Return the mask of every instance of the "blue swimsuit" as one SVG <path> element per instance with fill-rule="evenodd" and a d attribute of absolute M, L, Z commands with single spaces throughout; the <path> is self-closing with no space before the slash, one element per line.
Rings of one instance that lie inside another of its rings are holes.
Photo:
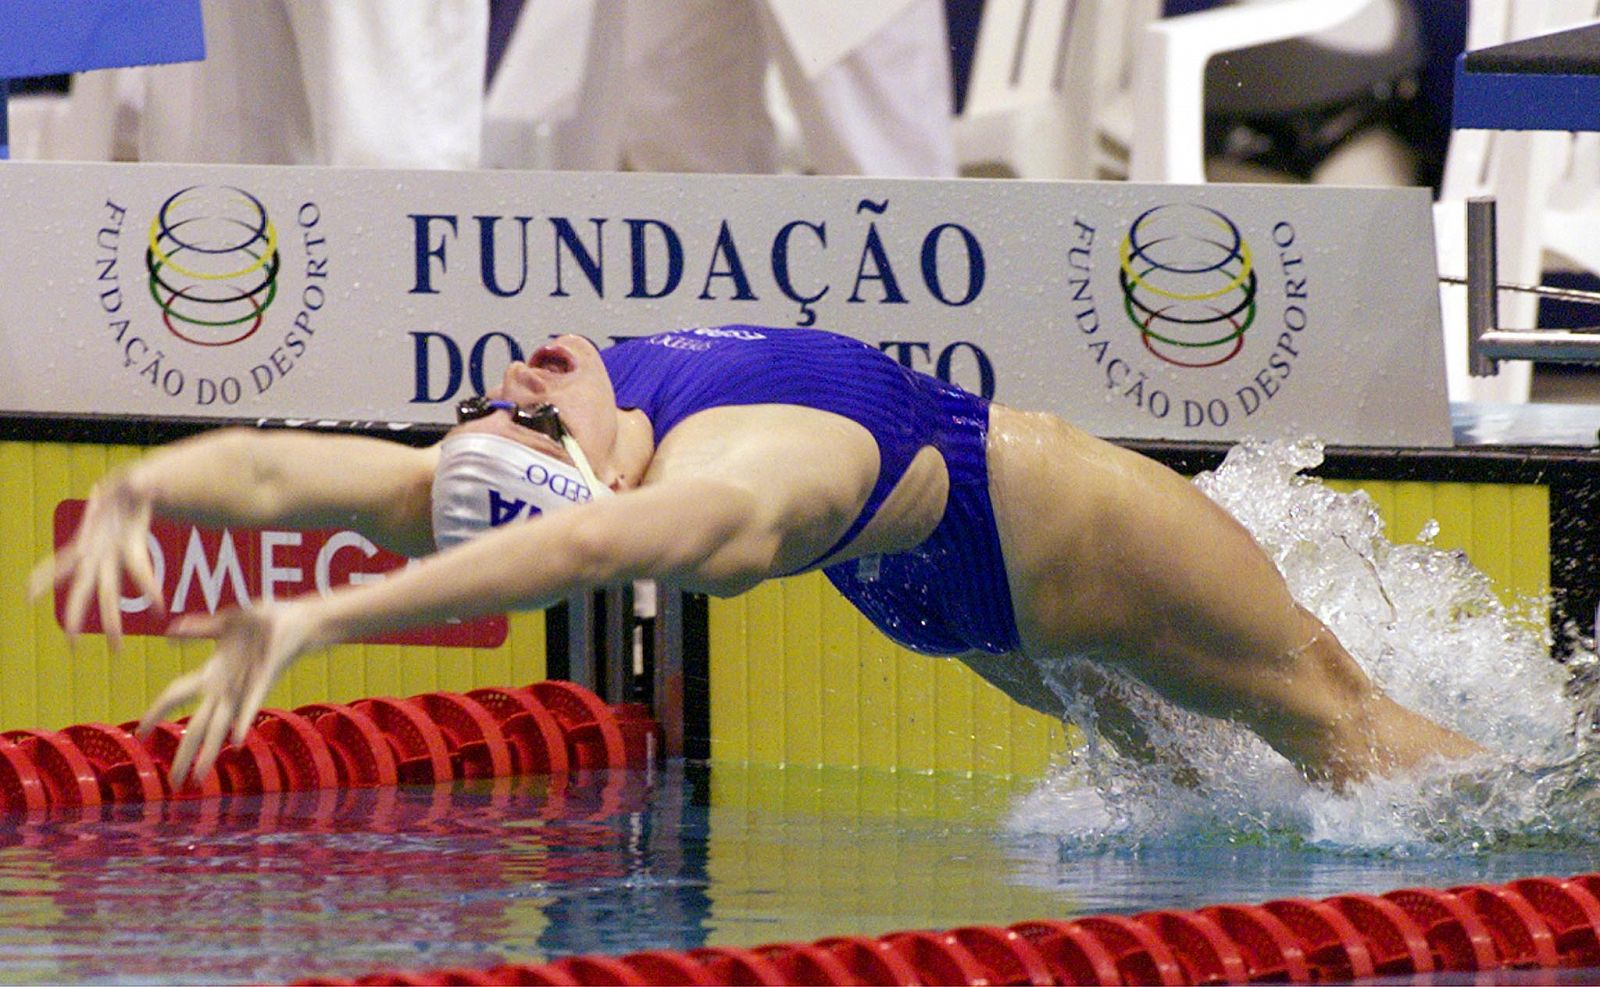
<path fill-rule="evenodd" d="M 976 650 L 997 654 L 1016 650 L 1020 643 L 988 488 L 986 449 L 988 403 L 955 387 L 907 369 L 875 348 L 850 338 L 822 331 L 733 325 L 676 331 L 620 343 L 602 352 L 621 407 L 642 410 L 651 421 L 657 445 L 675 425 L 696 412 L 714 407 L 773 403 L 798 405 L 838 414 L 862 425 L 876 440 L 880 456 L 879 476 L 858 518 L 835 544 L 801 569 L 810 568 L 850 542 L 869 523 L 922 447 L 932 445 L 943 455 L 951 482 L 945 513 L 931 536 L 907 552 L 849 560 L 823 569 L 830 581 L 881 630 L 905 647 L 927 654 L 951 655 Z"/>

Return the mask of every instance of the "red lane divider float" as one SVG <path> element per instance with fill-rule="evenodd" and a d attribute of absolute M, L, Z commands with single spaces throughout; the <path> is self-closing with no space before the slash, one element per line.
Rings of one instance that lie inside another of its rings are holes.
<path fill-rule="evenodd" d="M 1373 958 L 1364 937 L 1342 913 L 1325 902 L 1300 899 L 1286 899 L 1266 903 L 1261 908 L 1290 928 L 1298 938 L 1308 963 L 1312 979 L 1318 982 L 1338 982 L 1374 976 Z"/>
<path fill-rule="evenodd" d="M 1326 901 L 1347 919 L 1366 940 L 1376 974 L 1380 976 L 1398 976 L 1432 972 L 1434 968 L 1433 953 L 1422 930 L 1406 911 L 1391 901 L 1369 895 L 1351 894 L 1330 898 Z"/>
<path fill-rule="evenodd" d="M 46 789 L 34 760 L 9 739 L 0 739 L 0 798 L 4 799 L 6 805 L 27 811 L 41 810 L 49 806 Z"/>
<path fill-rule="evenodd" d="M 34 730 L 13 730 L 3 734 L 4 738 L 14 743 L 19 751 L 34 764 L 44 788 L 48 805 L 53 808 L 68 808 L 99 805 L 102 799 L 99 781 L 84 754 L 68 739 L 60 734 Z"/>
<path fill-rule="evenodd" d="M 298 708 L 294 711 L 311 722 L 327 743 L 333 757 L 339 788 L 392 786 L 398 783 L 397 765 L 393 749 L 376 722 L 362 710 L 335 704 L 312 704 Z"/>
<path fill-rule="evenodd" d="M 566 740 L 560 723 L 549 709 L 527 689 L 481 688 L 467 693 L 494 717 L 513 757 L 514 769 L 518 774 L 565 774 L 569 769 Z"/>
<path fill-rule="evenodd" d="M 511 775 L 514 769 L 509 747 L 500 731 L 498 721 L 477 701 L 467 696 L 448 692 L 438 692 L 418 696 L 413 701 L 438 728 L 444 737 L 453 773 L 458 777 L 471 778 L 505 777 Z"/>
<path fill-rule="evenodd" d="M 164 800 L 168 795 L 156 763 L 146 749 L 129 733 L 121 728 L 100 724 L 68 726 L 61 733 L 83 753 L 98 781 L 103 801 L 109 803 Z"/>
<path fill-rule="evenodd" d="M 152 759 L 167 799 L 189 799 L 219 796 L 224 794 L 221 769 L 210 773 L 202 779 L 188 778 L 183 787 L 176 792 L 172 791 L 168 777 L 171 765 L 183 735 L 182 727 L 174 723 L 160 723 L 144 741 L 145 750 Z M 137 722 L 123 723 L 121 729 L 130 735 L 136 730 Z"/>
<path fill-rule="evenodd" d="M 387 698 L 374 698 L 353 703 L 353 707 L 371 718 L 394 749 L 398 774 L 401 782 L 424 784 L 447 780 L 452 776 L 449 752 L 445 739 L 435 723 L 420 709 L 407 700 Z"/>
<path fill-rule="evenodd" d="M 1018 923 L 1007 928 L 972 926 L 944 932 L 908 931 L 878 937 L 836 937 L 805 944 L 772 944 L 749 949 L 719 947 L 677 952 L 653 951 L 622 956 L 570 956 L 542 965 L 508 965 L 482 970 L 382 971 L 351 980 L 317 979 L 304 984 L 893 984 L 1210 984 L 1342 982 L 1369 976 L 1587 967 L 1600 963 L 1600 881 L 1599 873 L 1563 878 L 1527 878 L 1500 885 L 1400 889 L 1382 895 L 1346 894 L 1321 900 L 1287 899 L 1259 905 L 1218 904 L 1192 911 L 1170 910 Z"/>
<path fill-rule="evenodd" d="M 574 768 L 589 768 L 627 764 L 626 745 L 620 728 L 610 709 L 593 693 L 572 683 L 552 680 L 533 684 L 530 688 L 531 695 L 544 705 L 560 724 L 566 741 L 569 763 Z"/>
<path fill-rule="evenodd" d="M 436 692 L 408 698 L 370 698 L 347 704 L 311 704 L 292 710 L 263 709 L 242 744 L 224 746 L 211 773 L 172 792 L 168 776 L 183 736 L 183 722 L 158 724 L 142 743 L 134 734 L 136 724 L 82 724 L 59 731 L 15 730 L 0 734 L 0 813 L 91 807 L 99 804 L 438 782 L 532 774 L 562 775 L 573 769 L 643 767 L 659 749 L 658 728 L 645 707 L 634 704 L 608 706 L 594 694 L 571 683 L 551 681 L 522 688 L 479 689 L 467 694 Z"/>
<path fill-rule="evenodd" d="M 1507 887 L 1520 893 L 1544 919 L 1550 928 L 1561 967 L 1584 967 L 1600 965 L 1600 900 L 1596 899 L 1594 891 L 1580 877 L 1569 881 L 1550 878 L 1530 878 L 1512 882 Z"/>

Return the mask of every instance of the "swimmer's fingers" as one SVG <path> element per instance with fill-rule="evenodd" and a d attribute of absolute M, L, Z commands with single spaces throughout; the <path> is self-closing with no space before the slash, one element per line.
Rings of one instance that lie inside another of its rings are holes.
<path fill-rule="evenodd" d="M 195 763 L 197 753 L 201 751 L 203 743 L 208 740 L 219 700 L 215 693 L 207 693 L 194 713 L 184 727 L 182 738 L 172 761 L 169 776 L 174 791 L 181 788 L 189 776 L 191 765 Z"/>
<path fill-rule="evenodd" d="M 252 684 L 247 695 L 235 715 L 230 739 L 235 745 L 244 743 L 245 739 L 266 699 L 267 695 L 277 678 L 276 671 L 271 673 L 258 675 Z"/>
<path fill-rule="evenodd" d="M 251 649 L 241 670 L 243 679 L 237 692 L 243 693 L 233 716 L 232 743 L 243 743 L 270 691 L 285 670 L 306 650 L 308 629 L 304 606 L 290 603 L 258 608 L 251 616 L 253 624 L 252 632 L 241 641 Z"/>
<path fill-rule="evenodd" d="M 69 589 L 63 615 L 63 626 L 69 641 L 75 641 L 81 632 L 90 597 L 101 581 L 98 577 L 98 571 L 92 572 L 86 571 L 87 567 L 80 565 L 74 573 Z"/>
<path fill-rule="evenodd" d="M 229 692 L 220 692 L 206 701 L 211 705 L 203 722 L 198 715 L 191 721 L 186 730 L 186 736 L 191 731 L 203 731 L 202 739 L 193 763 L 192 774 L 195 779 L 203 779 L 209 774 L 226 740 L 233 717 L 234 701 Z M 182 777 L 173 777 L 174 785 L 182 785 Z M 178 761 L 174 760 L 174 772 L 178 767 Z"/>
<path fill-rule="evenodd" d="M 118 566 L 110 560 L 103 560 L 98 569 L 97 591 L 102 632 L 105 636 L 108 648 L 113 655 L 119 653 L 122 645 L 120 574 Z"/>
<path fill-rule="evenodd" d="M 123 551 L 124 565 L 134 584 L 151 603 L 156 613 L 164 615 L 166 611 L 165 598 L 154 571 L 153 561 L 149 547 L 148 526 L 148 509 L 146 509 L 144 523 L 135 526 L 126 533 Z"/>
<path fill-rule="evenodd" d="M 199 614 L 187 616 L 171 624 L 165 632 L 167 636 L 182 639 L 220 639 L 227 630 L 228 615 L 237 611 L 224 610 L 213 614 Z"/>
<path fill-rule="evenodd" d="M 165 602 L 155 575 L 147 540 L 153 510 L 149 501 L 130 488 L 127 483 L 114 483 L 104 488 L 97 488 L 70 543 L 36 566 L 28 579 L 30 596 L 37 599 L 53 586 L 68 582 L 67 596 L 63 610 L 63 626 L 71 641 L 81 634 L 91 595 L 98 599 L 102 628 L 113 651 L 119 650 L 122 638 L 120 603 L 122 574 L 125 569 L 137 588 L 148 598 L 158 613 L 165 613 Z"/>
<path fill-rule="evenodd" d="M 70 580 L 61 622 L 69 641 L 75 641 L 81 630 L 90 595 L 99 581 L 97 560 L 91 556 L 90 547 L 95 541 L 91 525 L 100 512 L 92 502 L 69 545 L 59 551 L 55 557 L 50 585 Z M 43 592 L 45 585 L 42 578 L 36 588 L 39 593 Z"/>
<path fill-rule="evenodd" d="M 211 657 L 203 666 L 172 681 L 151 706 L 140 724 L 140 730 L 146 732 L 159 720 L 187 702 L 200 698 L 202 694 L 215 691 L 214 685 L 226 663 L 227 651 L 221 639 L 232 621 L 241 613 L 237 610 L 226 610 L 213 614 L 201 614 L 188 616 L 172 624 L 166 632 L 169 637 L 187 639 L 218 638 L 218 646 Z"/>
<path fill-rule="evenodd" d="M 82 551 L 77 544 L 72 544 L 36 564 L 29 576 L 28 594 L 30 601 L 36 601 L 61 583 L 68 583 L 67 601 L 62 613 L 62 625 L 70 641 L 74 640 L 81 625 L 74 625 L 72 615 L 75 609 L 80 622 L 89 591 L 89 584 L 85 577 Z"/>
<path fill-rule="evenodd" d="M 229 717 L 218 717 L 218 706 L 223 700 L 227 652 L 221 643 L 204 666 L 173 681 L 154 702 L 141 721 L 138 732 L 142 739 L 157 723 L 166 719 L 179 708 L 197 699 L 201 702 L 187 723 L 170 768 L 169 776 L 174 789 L 181 787 L 188 776 L 192 765 L 198 770 L 208 765 L 205 755 L 217 721 L 227 724 Z M 217 637 L 226 625 L 225 614 L 193 616 L 180 621 L 168 630 L 170 636 L 184 638 Z"/>
<path fill-rule="evenodd" d="M 186 674 L 171 682 L 152 704 L 141 719 L 136 732 L 141 741 L 146 738 L 157 724 L 166 720 L 177 709 L 187 704 L 199 695 L 204 677 L 204 669 Z"/>
<path fill-rule="evenodd" d="M 108 646 L 113 653 L 119 652 L 122 644 L 121 591 L 122 575 L 125 571 L 158 616 L 166 614 L 165 599 L 155 575 L 148 540 L 151 510 L 148 504 L 134 504 L 126 507 L 120 519 L 120 537 L 113 552 L 109 551 L 100 561 L 99 601 L 102 628 L 107 638 Z"/>
<path fill-rule="evenodd" d="M 76 545 L 69 545 L 37 563 L 30 573 L 28 583 L 28 592 L 30 600 L 36 600 L 57 585 L 71 577 L 77 568 L 81 555 Z"/>
<path fill-rule="evenodd" d="M 217 723 L 207 725 L 207 738 L 216 738 L 216 743 L 203 748 L 196 769 L 208 766 L 207 753 L 214 757 L 223 737 L 231 734 L 234 743 L 242 743 L 281 672 L 305 650 L 305 626 L 300 607 L 292 604 L 261 604 L 250 610 L 227 610 L 214 615 L 200 615 L 180 621 L 169 630 L 170 635 L 183 638 L 216 637 L 218 646 L 206 669 L 206 678 L 199 685 L 207 697 L 217 700 L 206 711 Z"/>

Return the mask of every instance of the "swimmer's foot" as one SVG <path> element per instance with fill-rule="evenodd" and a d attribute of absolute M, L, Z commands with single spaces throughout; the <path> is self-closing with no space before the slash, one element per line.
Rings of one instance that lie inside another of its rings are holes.
<path fill-rule="evenodd" d="M 1334 725 L 1328 736 L 1313 744 L 1299 743 L 1301 757 L 1286 751 L 1309 781 L 1339 790 L 1373 776 L 1388 776 L 1407 772 L 1432 759 L 1463 760 L 1485 753 L 1486 749 L 1464 736 L 1394 702 L 1383 694 L 1375 691 L 1361 709 L 1350 714 Z"/>

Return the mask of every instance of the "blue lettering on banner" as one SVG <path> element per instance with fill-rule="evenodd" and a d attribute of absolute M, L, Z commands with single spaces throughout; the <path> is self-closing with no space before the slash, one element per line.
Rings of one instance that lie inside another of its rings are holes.
<path fill-rule="evenodd" d="M 495 331 L 479 335 L 463 353 L 462 342 L 441 332 L 412 330 L 414 385 L 410 404 L 441 404 L 457 399 L 465 387 L 468 394 L 483 395 L 509 362 L 524 360 L 524 354 L 537 348 L 538 343 L 523 344 L 507 333 Z M 887 340 L 878 342 L 878 349 L 894 357 L 902 366 L 928 374 L 988 399 L 995 399 L 998 377 L 991 355 L 976 341 L 960 340 L 935 348 L 929 341 Z M 711 339 L 726 338 L 748 340 L 764 338 L 762 333 L 752 329 L 705 327 L 686 332 L 663 333 L 648 338 L 652 345 L 700 351 L 711 349 Z M 491 351 L 506 358 L 506 364 L 491 365 L 485 358 Z M 613 337 L 615 343 L 631 337 Z"/>
<path fill-rule="evenodd" d="M 827 244 L 826 225 L 797 220 L 783 225 L 774 239 L 771 252 L 771 267 L 775 281 L 780 291 L 788 298 L 799 305 L 800 316 L 796 324 L 805 328 L 815 324 L 816 315 L 812 305 L 827 295 L 831 288 L 825 283 L 809 295 L 801 294 L 796 288 L 790 274 L 789 255 L 789 240 L 797 229 L 806 229 L 814 233 L 820 246 L 825 248 Z"/>
<path fill-rule="evenodd" d="M 572 224 L 565 218 L 557 217 L 552 219 L 554 230 L 555 288 L 551 293 L 551 297 L 568 297 L 563 284 L 562 250 L 563 246 L 578 265 L 597 297 L 604 297 L 603 273 L 598 256 L 603 251 L 603 226 L 606 221 L 602 218 L 591 219 L 595 232 L 595 248 L 593 252 L 582 242 Z"/>
<path fill-rule="evenodd" d="M 410 403 L 416 404 L 441 403 L 452 399 L 460 389 L 463 377 L 463 359 L 460 349 L 452 338 L 442 333 L 427 331 L 413 331 L 415 376 L 416 388 Z M 436 396 L 429 390 L 428 384 L 434 380 L 432 354 L 442 351 L 446 361 L 445 380 L 440 393 Z"/>
<path fill-rule="evenodd" d="M 684 265 L 684 255 L 681 239 L 671 226 L 659 220 L 647 219 L 624 219 L 629 228 L 631 286 L 627 298 L 659 299 L 673 293 L 681 282 Z M 657 232 L 666 252 L 666 270 L 659 288 L 653 291 L 649 287 L 650 230 Z"/>
<path fill-rule="evenodd" d="M 449 235 L 453 238 L 457 232 L 457 218 L 452 215 L 422 214 L 410 214 L 414 232 L 414 283 L 409 293 L 418 294 L 438 294 L 438 289 L 434 288 L 432 282 L 435 260 L 440 274 L 445 272 L 445 260 L 446 242 L 442 231 L 434 241 L 431 231 L 435 222 L 448 227 Z"/>
<path fill-rule="evenodd" d="M 527 228 L 533 217 L 527 216 L 515 217 L 520 235 L 516 238 L 518 245 L 519 272 L 516 284 L 509 288 L 502 286 L 496 259 L 496 242 L 495 228 L 501 216 L 476 216 L 480 232 L 480 270 L 482 283 L 491 294 L 501 297 L 513 297 L 521 293 L 527 282 L 528 274 L 528 247 Z"/>
<path fill-rule="evenodd" d="M 945 382 L 957 385 L 990 401 L 996 394 L 996 373 L 991 359 L 986 351 L 976 343 L 969 341 L 957 341 L 944 346 L 935 357 L 932 352 L 932 344 L 921 341 L 880 341 L 880 350 L 893 356 L 903 367 L 932 375 Z M 975 375 L 957 372 L 958 359 L 964 352 L 968 357 L 959 362 L 971 362 Z"/>
<path fill-rule="evenodd" d="M 781 222 L 770 235 L 736 227 L 730 219 L 714 220 L 716 226 L 689 232 L 660 217 L 620 217 L 626 238 L 603 236 L 609 217 L 587 217 L 475 214 L 464 219 L 477 224 L 477 236 L 462 236 L 463 217 L 453 213 L 411 213 L 411 294 L 438 295 L 450 290 L 483 292 L 493 298 L 515 299 L 536 291 L 549 298 L 569 298 L 581 292 L 602 300 L 619 297 L 605 277 L 607 263 L 626 268 L 622 300 L 653 302 L 686 291 L 699 301 L 760 301 L 775 294 L 796 304 L 795 326 L 816 325 L 819 304 L 831 296 L 845 304 L 971 306 L 983 296 L 988 265 L 980 235 L 961 222 L 949 220 L 910 230 L 896 229 L 887 200 L 859 199 L 854 210 L 863 225 L 831 237 L 827 222 L 800 217 Z M 465 264 L 453 262 L 452 254 L 464 249 L 478 253 Z M 593 236 L 581 236 L 579 223 L 587 223 Z M 549 233 L 535 235 L 547 223 Z"/>

